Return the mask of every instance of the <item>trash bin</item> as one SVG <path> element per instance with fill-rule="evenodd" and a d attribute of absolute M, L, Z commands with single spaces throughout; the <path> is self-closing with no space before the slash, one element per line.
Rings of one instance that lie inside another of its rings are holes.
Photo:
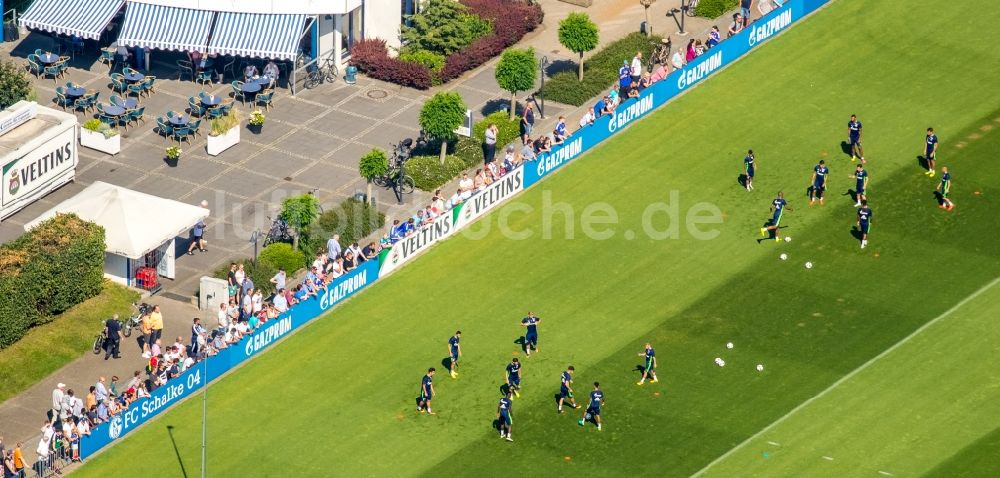
<path fill-rule="evenodd" d="M 356 84 L 357 67 L 353 65 L 348 65 L 345 70 L 345 82 L 349 84 Z"/>
<path fill-rule="evenodd" d="M 648 26 L 646 21 L 642 21 L 640 25 L 640 32 L 643 34 L 648 36 L 649 34 Z"/>

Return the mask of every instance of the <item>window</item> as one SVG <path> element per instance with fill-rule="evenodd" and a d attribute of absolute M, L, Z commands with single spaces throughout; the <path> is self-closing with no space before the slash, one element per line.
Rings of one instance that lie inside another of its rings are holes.
<path fill-rule="evenodd" d="M 345 57 L 349 55 L 350 50 L 354 43 L 364 38 L 363 21 L 363 14 L 364 4 L 362 6 L 343 16 L 341 25 L 342 29 L 341 33 L 342 37 L 342 56 Z"/>

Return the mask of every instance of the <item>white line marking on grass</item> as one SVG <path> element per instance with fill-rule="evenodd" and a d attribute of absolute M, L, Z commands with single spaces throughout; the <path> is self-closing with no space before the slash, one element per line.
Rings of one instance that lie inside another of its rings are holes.
<path fill-rule="evenodd" d="M 819 393 L 803 402 L 784 415 L 780 417 L 773 422 L 720 456 L 692 475 L 693 478 L 703 475 L 706 471 L 762 435 L 775 427 L 796 413 L 858 374 L 880 359 L 886 356 L 928 328 L 957 310 L 991 288 L 1000 283 L 999 276 L 966 297 L 944 312 L 923 325 L 890 347 L 841 378 Z"/>
<path fill-rule="evenodd" d="M 894 476 L 892 473 L 880 470 L 879 469 L 878 473 L 885 476 Z"/>
<path fill-rule="evenodd" d="M 822 456 L 822 458 L 828 461 L 834 461 L 834 458 L 827 456 Z"/>
<path fill-rule="evenodd" d="M 772 441 L 768 441 L 767 443 L 774 446 L 780 446 L 780 444 L 776 442 Z"/>

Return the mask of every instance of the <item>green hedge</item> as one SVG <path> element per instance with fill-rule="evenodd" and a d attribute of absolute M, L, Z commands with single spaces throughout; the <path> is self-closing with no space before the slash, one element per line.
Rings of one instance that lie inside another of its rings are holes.
<path fill-rule="evenodd" d="M 714 19 L 735 8 L 739 5 L 739 0 L 701 0 L 695 9 L 695 13 L 697 16 Z"/>
<path fill-rule="evenodd" d="M 251 279 L 255 288 L 261 289 L 265 297 L 274 291 L 274 285 L 269 281 L 277 272 L 277 266 L 267 261 L 258 260 L 255 264 L 250 258 L 244 259 L 234 259 L 221 266 L 213 273 L 213 277 L 226 280 L 229 269 L 229 262 L 233 262 L 238 264 L 242 263 L 247 277 Z M 286 272 L 290 277 L 295 271 L 286 270 Z"/>
<path fill-rule="evenodd" d="M 497 145 L 498 149 L 497 153 L 498 158 L 502 159 L 502 149 L 506 144 L 518 141 L 520 137 L 520 118 L 509 119 L 509 113 L 499 111 L 486 116 L 474 124 L 472 137 L 462 137 L 450 146 L 453 153 L 465 164 L 466 169 L 482 164 L 484 158 L 482 146 L 485 136 L 485 130 L 490 123 L 495 123 L 498 128 Z"/>
<path fill-rule="evenodd" d="M 19 340 L 29 328 L 49 321 L 56 315 L 98 294 L 102 288 L 105 241 L 103 227 L 84 221 L 74 214 L 57 216 L 40 224 L 14 241 L 0 247 L 0 311 L 0 349 Z"/>
<path fill-rule="evenodd" d="M 306 257 L 302 252 L 294 249 L 291 244 L 283 243 L 273 243 L 264 248 L 258 256 L 258 261 L 267 262 L 275 267 L 275 269 L 282 268 L 290 274 L 302 268 L 306 265 Z"/>
<path fill-rule="evenodd" d="M 446 156 L 446 161 L 444 165 L 441 164 L 439 156 L 416 156 L 406 162 L 406 172 L 413 177 L 416 188 L 431 192 L 457 177 L 466 167 L 463 160 L 453 155 Z"/>
<path fill-rule="evenodd" d="M 378 230 L 385 224 L 385 216 L 374 207 L 367 203 L 353 198 L 348 198 L 339 205 L 339 207 L 321 214 L 314 225 L 314 229 L 317 239 L 322 239 L 324 249 L 326 240 L 334 234 L 340 234 L 340 243 L 344 246 L 357 242 L 368 236 L 374 231 Z"/>
<path fill-rule="evenodd" d="M 645 59 L 651 55 L 654 44 L 660 43 L 660 36 L 647 37 L 640 33 L 633 33 L 612 43 L 585 61 L 584 68 L 584 80 L 579 82 L 576 70 L 560 72 L 547 80 L 543 91 L 545 99 L 575 106 L 580 106 L 588 103 L 600 94 L 608 92 L 612 88 L 617 88 L 618 72 L 624 61 L 631 61 L 637 51 L 642 51 Z"/>

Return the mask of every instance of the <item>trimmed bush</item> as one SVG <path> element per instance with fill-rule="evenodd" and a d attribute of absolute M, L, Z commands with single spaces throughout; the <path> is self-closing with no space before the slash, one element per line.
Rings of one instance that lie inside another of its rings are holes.
<path fill-rule="evenodd" d="M 407 161 L 406 166 L 406 170 L 409 175 L 413 177 L 416 187 L 425 191 L 433 191 L 458 176 L 466 167 L 461 159 L 453 155 L 446 156 L 444 165 L 442 165 L 438 156 L 431 156 L 416 156 Z"/>
<path fill-rule="evenodd" d="M 239 264 L 243 264 L 246 277 L 250 278 L 253 283 L 255 288 L 261 289 L 265 297 L 274 292 L 274 285 L 269 281 L 277 272 L 277 267 L 269 262 L 259 260 L 255 263 L 249 258 L 244 259 L 232 259 L 213 272 L 212 276 L 216 278 L 226 280 L 229 269 L 229 263 L 232 262 Z M 294 271 L 285 271 L 290 276 Z"/>
<path fill-rule="evenodd" d="M 411 49 L 404 48 L 399 57 L 402 61 L 419 64 L 430 69 L 433 73 L 438 74 L 444 66 L 445 60 L 445 56 L 427 50 Z"/>
<path fill-rule="evenodd" d="M 372 64 L 388 55 L 388 52 L 385 40 L 374 38 L 367 38 L 362 40 L 355 42 L 351 49 L 351 57 L 350 61 L 359 71 L 367 73 L 370 69 Z"/>
<path fill-rule="evenodd" d="M 325 212 L 318 218 L 314 227 L 318 231 L 322 231 L 321 239 L 327 239 L 334 234 L 340 234 L 340 243 L 345 246 L 359 241 L 368 236 L 373 232 L 378 230 L 385 224 L 385 216 L 374 207 L 362 201 L 353 198 L 349 198 L 340 204 L 338 208 Z"/>
<path fill-rule="evenodd" d="M 735 8 L 739 5 L 739 0 L 701 0 L 695 9 L 696 16 L 714 19 Z"/>
<path fill-rule="evenodd" d="M 558 73 L 545 82 L 544 95 L 546 99 L 575 106 L 580 106 L 592 100 L 600 94 L 608 91 L 612 88 L 617 88 L 618 72 L 624 61 L 631 61 L 637 51 L 642 51 L 645 59 L 651 56 L 653 45 L 659 43 L 660 37 L 654 36 L 649 38 L 640 33 L 633 33 L 610 44 L 586 61 L 584 68 L 584 80 L 580 82 L 575 71 L 565 71 Z"/>
<path fill-rule="evenodd" d="M 283 268 L 288 274 L 292 274 L 306 265 L 306 256 L 301 252 L 293 249 L 292 245 L 285 243 L 273 243 L 264 248 L 260 253 L 257 261 L 268 262 L 276 269 Z"/>
<path fill-rule="evenodd" d="M 420 64 L 408 62 L 397 58 L 390 58 L 384 40 L 375 39 L 357 42 L 351 50 L 352 57 L 351 62 L 361 71 L 373 78 L 419 89 L 426 89 L 432 86 L 432 74 L 430 69 Z"/>
<path fill-rule="evenodd" d="M 483 145 L 486 127 L 491 123 L 495 123 L 498 127 L 497 146 L 498 150 L 497 154 L 502 158 L 502 148 L 509 143 L 517 141 L 520 137 L 520 118 L 511 120 L 506 112 L 499 111 L 488 115 L 474 124 L 472 137 L 461 137 L 457 142 L 451 145 L 454 155 L 461 159 L 467 169 L 482 164 L 483 160 Z"/>
<path fill-rule="evenodd" d="M 0 348 L 6 347 L 21 338 L 28 328 L 51 320 L 53 316 L 100 293 L 102 286 L 105 242 L 103 227 L 82 220 L 74 214 L 57 216 L 40 224 L 14 241 L 0 247 L 0 311 Z"/>

